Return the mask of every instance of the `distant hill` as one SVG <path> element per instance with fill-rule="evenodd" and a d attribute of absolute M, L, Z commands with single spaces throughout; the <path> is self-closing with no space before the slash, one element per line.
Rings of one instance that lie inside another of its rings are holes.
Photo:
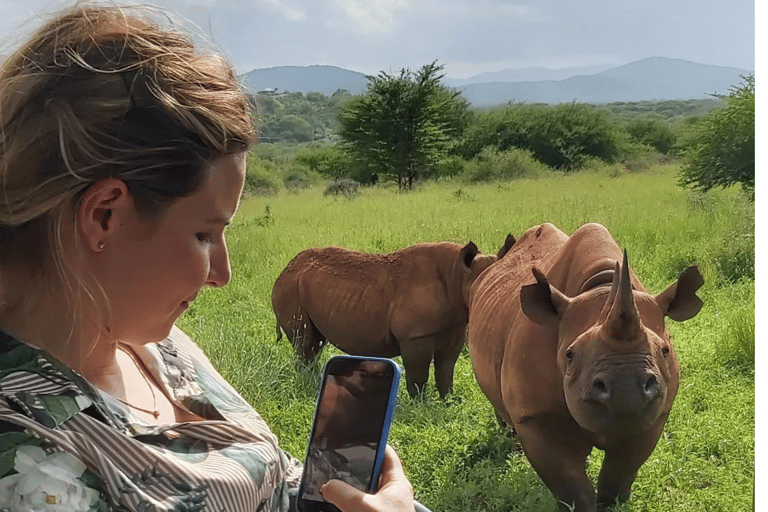
<path fill-rule="evenodd" d="M 557 81 L 553 80 L 521 82 L 505 82 L 470 84 L 459 88 L 473 105 L 478 107 L 499 105 L 510 101 L 533 103 L 560 103 L 574 101 L 589 103 L 630 102 L 657 100 L 690 99 L 708 98 L 710 94 L 728 92 L 729 88 L 741 83 L 740 75 L 755 74 L 752 70 L 700 64 L 685 60 L 651 57 L 589 75 L 579 75 Z"/>
<path fill-rule="evenodd" d="M 514 69 L 508 69 L 492 72 L 486 72 L 463 79 L 458 79 L 445 77 L 443 81 L 447 86 L 456 88 L 471 84 L 502 82 L 519 82 L 553 80 L 563 80 L 572 76 L 594 74 L 615 66 L 609 65 L 603 65 L 601 66 L 582 66 L 553 69 L 541 67 L 534 67 Z"/>
<path fill-rule="evenodd" d="M 631 102 L 661 100 L 710 98 L 709 94 L 727 93 L 730 87 L 740 84 L 742 75 L 754 74 L 753 70 L 700 64 L 684 60 L 658 57 L 652 57 L 589 74 L 583 71 L 599 69 L 595 67 L 558 69 L 532 68 L 485 73 L 463 80 L 444 78 L 445 83 L 462 91 L 466 99 L 475 107 L 491 107 L 511 102 L 542 103 L 561 103 L 575 101 L 590 103 Z M 268 89 L 295 92 L 319 92 L 328 96 L 340 88 L 354 94 L 364 94 L 368 82 L 367 75 L 331 66 L 290 67 L 292 66 L 253 70 L 245 76 L 245 81 L 253 91 Z M 471 80 L 478 82 L 461 84 Z"/>
<path fill-rule="evenodd" d="M 280 91 L 309 93 L 307 92 L 317 92 L 328 96 L 340 89 L 346 90 L 352 94 L 357 95 L 365 93 L 368 80 L 366 75 L 334 66 L 315 65 L 306 67 L 290 66 L 256 69 L 244 75 L 244 83 L 253 92 L 269 89 L 276 89 Z"/>

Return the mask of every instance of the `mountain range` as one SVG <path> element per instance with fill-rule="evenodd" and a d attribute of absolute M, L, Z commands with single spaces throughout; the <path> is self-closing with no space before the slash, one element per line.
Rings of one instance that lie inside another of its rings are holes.
<path fill-rule="evenodd" d="M 754 70 L 702 64 L 684 60 L 659 57 L 651 57 L 616 67 L 578 67 L 557 69 L 528 68 L 485 73 L 465 79 L 443 78 L 444 84 L 462 91 L 465 98 L 475 107 L 490 107 L 512 102 L 539 103 L 559 103 L 575 101 L 586 103 L 600 103 L 709 98 L 711 94 L 727 94 L 730 88 L 742 82 L 741 76 L 754 74 Z M 341 88 L 353 94 L 365 94 L 369 78 L 364 74 L 332 66 L 300 66 L 290 66 L 256 69 L 243 76 L 244 85 L 254 92 L 266 90 L 285 92 L 318 92 L 328 96 Z"/>

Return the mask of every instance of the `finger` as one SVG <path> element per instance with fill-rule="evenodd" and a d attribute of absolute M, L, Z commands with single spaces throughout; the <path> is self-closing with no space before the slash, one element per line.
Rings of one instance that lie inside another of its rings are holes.
<path fill-rule="evenodd" d="M 321 487 L 320 492 L 324 499 L 338 508 L 343 511 L 362 510 L 362 504 L 366 494 L 343 481 L 339 480 L 330 480 Z"/>

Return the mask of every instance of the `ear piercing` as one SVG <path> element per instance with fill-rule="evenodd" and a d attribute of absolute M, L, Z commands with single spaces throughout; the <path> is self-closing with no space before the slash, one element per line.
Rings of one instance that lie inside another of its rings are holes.
<path fill-rule="evenodd" d="M 104 241 L 99 241 L 97 244 L 97 249 L 100 251 L 104 249 L 106 244 L 105 243 Z"/>

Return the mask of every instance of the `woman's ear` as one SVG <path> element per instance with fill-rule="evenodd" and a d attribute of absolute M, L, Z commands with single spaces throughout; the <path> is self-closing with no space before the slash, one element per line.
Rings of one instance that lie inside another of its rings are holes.
<path fill-rule="evenodd" d="M 86 246 L 93 252 L 100 252 L 109 244 L 109 240 L 119 228 L 128 207 L 132 207 L 132 202 L 126 183 L 116 178 L 107 178 L 96 182 L 85 191 L 81 199 L 77 212 L 77 224 Z"/>

